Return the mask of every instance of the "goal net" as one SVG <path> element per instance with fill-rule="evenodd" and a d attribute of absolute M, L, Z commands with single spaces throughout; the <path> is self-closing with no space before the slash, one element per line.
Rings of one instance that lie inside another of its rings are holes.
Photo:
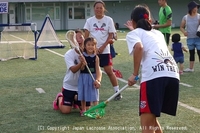
<path fill-rule="evenodd" d="M 37 40 L 37 47 L 40 48 L 64 48 L 64 45 L 61 43 L 56 34 L 52 23 L 50 18 L 48 14 L 45 19 L 39 34 Z"/>
<path fill-rule="evenodd" d="M 36 38 L 36 24 L 34 23 L 25 23 L 21 24 L 0 24 L 0 61 L 5 61 L 11 59 L 17 58 L 32 59 L 37 59 L 37 55 Z"/>

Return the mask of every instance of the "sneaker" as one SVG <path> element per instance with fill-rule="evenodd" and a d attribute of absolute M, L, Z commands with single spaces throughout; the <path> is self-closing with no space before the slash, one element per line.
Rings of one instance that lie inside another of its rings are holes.
<path fill-rule="evenodd" d="M 179 71 L 179 74 L 182 75 L 183 75 L 183 71 Z"/>
<path fill-rule="evenodd" d="M 84 116 L 85 111 L 80 111 L 80 116 Z"/>
<path fill-rule="evenodd" d="M 53 102 L 53 108 L 54 110 L 58 110 L 59 109 L 58 104 L 58 98 L 62 96 L 63 96 L 62 92 L 59 92 L 56 97 L 54 101 Z"/>
<path fill-rule="evenodd" d="M 114 99 L 115 101 L 120 100 L 122 99 L 122 95 L 120 94 L 118 94 Z"/>
<path fill-rule="evenodd" d="M 187 68 L 183 71 L 186 72 L 194 72 L 194 69 Z"/>

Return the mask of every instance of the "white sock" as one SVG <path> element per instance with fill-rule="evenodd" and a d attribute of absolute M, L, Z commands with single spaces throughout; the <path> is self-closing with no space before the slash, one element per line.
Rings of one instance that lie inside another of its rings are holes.
<path fill-rule="evenodd" d="M 119 90 L 119 86 L 115 86 L 113 87 L 115 92 L 118 92 Z"/>

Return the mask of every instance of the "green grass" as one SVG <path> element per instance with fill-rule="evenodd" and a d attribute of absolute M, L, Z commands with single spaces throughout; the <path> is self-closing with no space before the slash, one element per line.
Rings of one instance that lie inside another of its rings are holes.
<path fill-rule="evenodd" d="M 78 132 L 85 133 L 120 133 L 124 132 L 129 133 L 137 133 L 141 132 L 140 126 L 140 122 L 138 114 L 138 107 L 139 91 L 133 87 L 128 88 L 122 93 L 124 98 L 120 101 L 111 101 L 106 108 L 106 115 L 101 119 L 92 119 L 85 117 L 79 117 L 79 110 L 73 110 L 71 114 L 67 115 L 62 114 L 58 111 L 52 110 L 52 103 L 57 93 L 61 90 L 63 78 L 66 70 L 65 65 L 64 58 L 43 49 L 38 49 L 38 57 L 37 61 L 20 59 L 15 59 L 4 62 L 0 62 L 0 69 L 1 67 L 0 77 L 0 133 L 35 133 L 39 132 L 43 133 L 60 132 L 65 132 L 74 133 Z M 184 133 L 198 133 L 200 129 L 199 125 L 200 121 L 200 114 L 181 106 L 178 106 L 177 116 L 174 117 L 162 114 L 159 121 L 165 133 L 175 133 L 179 132 Z M 199 74 L 200 76 L 200 67 L 199 62 L 195 62 L 195 73 L 186 73 L 181 76 L 181 82 L 194 86 L 189 88 L 180 84 L 180 94 L 179 101 L 193 107 L 200 109 L 199 99 L 200 89 Z M 121 54 L 114 59 L 114 68 L 121 71 L 126 81 L 132 72 L 132 57 L 128 55 L 127 45 L 125 41 L 121 40 L 117 40 L 114 45 L 117 52 Z M 100 89 L 100 102 L 104 101 L 113 94 L 113 89 L 107 76 L 103 74 L 102 86 Z M 51 49 L 54 51 L 63 55 L 69 49 L 69 45 L 65 43 L 66 47 L 63 49 Z M 64 40 L 65 32 L 56 32 L 61 41 Z M 185 69 L 189 64 L 189 54 L 185 53 Z M 126 35 L 127 31 L 124 33 L 119 31 L 118 38 L 120 39 L 124 39 Z M 34 88 L 41 88 L 47 93 L 38 93 Z M 119 81 L 120 87 L 124 87 L 125 83 Z M 171 129 L 173 127 L 178 128 L 182 128 L 185 130 Z M 180 32 L 176 28 L 173 32 Z M 184 38 L 182 42 L 186 45 Z M 52 130 L 57 128 L 57 131 Z"/>

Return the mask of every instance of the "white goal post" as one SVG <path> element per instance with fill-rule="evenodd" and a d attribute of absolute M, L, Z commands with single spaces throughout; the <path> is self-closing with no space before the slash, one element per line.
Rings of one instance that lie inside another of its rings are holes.
<path fill-rule="evenodd" d="M 0 61 L 4 61 L 16 58 L 32 59 L 35 60 L 37 59 L 37 46 L 36 41 L 37 27 L 36 23 L 23 23 L 19 24 L 0 24 Z"/>

